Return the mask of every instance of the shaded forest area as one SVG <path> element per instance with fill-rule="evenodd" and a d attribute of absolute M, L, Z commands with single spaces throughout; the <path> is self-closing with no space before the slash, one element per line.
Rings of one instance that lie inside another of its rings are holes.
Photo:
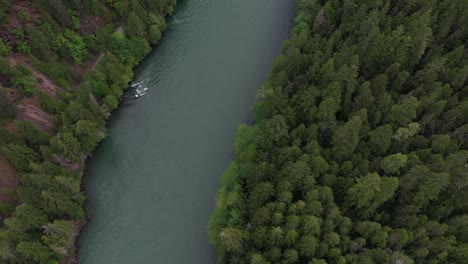
<path fill-rule="evenodd" d="M 79 0 L 37 0 L 33 1 L 9 0 L 0 0 L 0 192 L 0 263 L 33 263 L 48 264 L 73 262 L 75 254 L 74 242 L 85 215 L 83 208 L 85 197 L 81 190 L 81 175 L 85 160 L 106 135 L 105 124 L 111 113 L 119 104 L 119 99 L 133 77 L 133 67 L 149 53 L 152 45 L 158 43 L 166 26 L 165 17 L 173 12 L 177 0 Z"/>
<path fill-rule="evenodd" d="M 219 263 L 283 264 L 294 263 L 324 264 L 329 263 L 468 263 L 468 45 L 468 0 L 397 0 L 393 1 L 355 0 L 298 0 L 295 24 L 291 37 L 283 46 L 282 53 L 274 62 L 270 78 L 258 92 L 258 101 L 254 106 L 254 125 L 239 127 L 235 145 L 236 159 L 224 173 L 217 201 L 217 208 L 209 223 L 210 239 L 217 251 Z"/>

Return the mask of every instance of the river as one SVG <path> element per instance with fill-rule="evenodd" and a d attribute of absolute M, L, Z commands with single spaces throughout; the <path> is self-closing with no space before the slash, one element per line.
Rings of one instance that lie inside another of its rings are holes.
<path fill-rule="evenodd" d="M 215 198 L 221 174 L 233 157 L 233 145 L 236 129 L 239 123 L 251 122 L 250 106 L 255 99 L 256 91 L 266 79 L 273 58 L 279 54 L 282 41 L 289 36 L 294 14 L 294 4 L 292 0 L 186 0 L 179 2 L 174 16 L 169 19 L 168 28 L 161 42 L 136 69 L 135 82 L 148 89 L 144 96 L 136 98 L 131 90 L 110 120 L 107 139 L 103 141 L 87 164 L 84 188 L 87 194 L 86 210 L 90 220 L 82 232 L 79 243 L 79 256 L 82 264 L 189 264 L 207 264 L 216 262 L 214 250 L 208 241 L 207 232 L 208 219 L 215 206 Z"/>

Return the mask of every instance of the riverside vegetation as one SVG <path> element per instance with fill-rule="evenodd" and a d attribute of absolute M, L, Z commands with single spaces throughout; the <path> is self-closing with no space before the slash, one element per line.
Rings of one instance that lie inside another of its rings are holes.
<path fill-rule="evenodd" d="M 0 0 L 0 147 L 2 155 L 8 157 L 9 163 L 1 164 L 2 168 L 9 167 L 12 175 L 19 175 L 19 184 L 10 184 L 8 189 L 3 186 L 0 209 L 3 224 L 0 230 L 0 263 L 55 263 L 71 261 L 75 254 L 74 241 L 84 214 L 83 205 L 86 198 L 81 191 L 81 174 L 85 159 L 105 136 L 105 124 L 112 110 L 116 108 L 122 95 L 133 75 L 132 68 L 150 52 L 150 45 L 157 44 L 165 27 L 165 16 L 172 13 L 176 0 L 113 0 L 109 1 L 93 0 L 74 1 L 70 0 L 38 0 L 32 1 Z"/>
<path fill-rule="evenodd" d="M 270 78 L 258 92 L 258 101 L 254 106 L 254 125 L 239 127 L 235 145 L 236 159 L 224 173 L 217 201 L 217 208 L 209 222 L 210 239 L 218 254 L 218 263 L 284 264 L 293 263 L 325 264 L 334 263 L 468 263 L 468 86 L 468 2 L 464 0 L 398 0 L 394 1 L 356 0 L 298 0 L 295 24 L 290 40 L 285 42 L 282 53 L 274 63 Z"/>

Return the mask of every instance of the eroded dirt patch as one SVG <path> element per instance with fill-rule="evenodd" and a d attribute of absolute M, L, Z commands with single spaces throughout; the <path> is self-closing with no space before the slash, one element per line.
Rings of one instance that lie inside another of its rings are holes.
<path fill-rule="evenodd" d="M 36 79 L 36 88 L 41 90 L 46 93 L 55 98 L 57 98 L 57 93 L 58 91 L 62 91 L 63 89 L 56 85 L 46 76 L 42 73 L 37 70 L 33 67 L 31 65 L 28 58 L 25 54 L 21 54 L 15 53 L 7 57 L 12 65 L 15 66 L 19 63 L 21 64 L 30 70 Z M 37 80 L 42 80 L 42 83 L 38 82 Z"/>
<path fill-rule="evenodd" d="M 39 128 L 52 135 L 54 134 L 54 126 L 52 118 L 52 115 L 41 109 L 38 103 L 35 99 L 31 98 L 24 98 L 17 106 L 18 111 L 16 118 L 19 120 L 23 120 L 29 122 L 33 124 Z"/>

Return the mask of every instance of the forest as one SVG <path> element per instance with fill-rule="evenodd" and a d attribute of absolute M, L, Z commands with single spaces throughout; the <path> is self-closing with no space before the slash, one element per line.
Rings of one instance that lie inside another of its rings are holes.
<path fill-rule="evenodd" d="M 274 61 L 269 79 L 258 91 L 257 101 L 253 106 L 254 124 L 239 126 L 235 144 L 235 159 L 224 173 L 217 199 L 217 207 L 209 222 L 210 242 L 215 246 L 219 263 L 281 264 L 298 263 L 318 264 L 335 263 L 468 263 L 468 15 L 468 1 L 462 0 L 358 0 L 296 0 L 297 12 L 291 38 L 284 43 L 281 55 Z"/>
<path fill-rule="evenodd" d="M 12 0 L 0 0 L 0 173 L 0 263 L 38 263 L 43 264 L 66 263 L 75 256 L 75 239 L 83 222 L 85 197 L 81 189 L 81 178 L 85 160 L 106 136 L 105 125 L 111 111 L 117 108 L 119 100 L 132 78 L 133 68 L 149 53 L 151 46 L 158 43 L 166 26 L 165 17 L 173 13 L 176 0 L 80 0 L 36 0 L 32 1 Z"/>

